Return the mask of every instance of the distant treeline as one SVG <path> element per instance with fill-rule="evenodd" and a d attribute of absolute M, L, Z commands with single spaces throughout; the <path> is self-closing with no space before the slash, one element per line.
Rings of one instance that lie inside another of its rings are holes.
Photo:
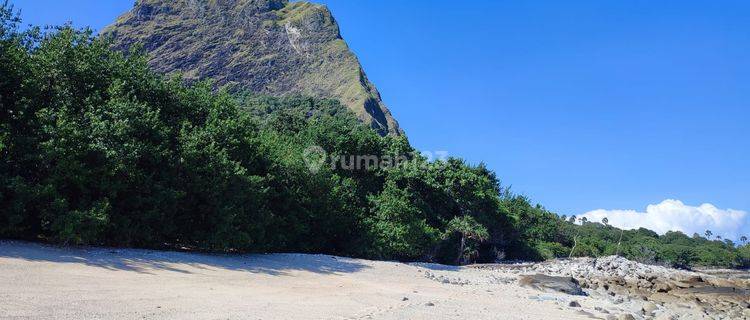
<path fill-rule="evenodd" d="M 5 4 L 0 13 L 0 237 L 37 240 L 59 243 L 237 252 L 317 252 L 370 258 L 432 261 L 455 264 L 490 262 L 500 259 L 539 259 L 570 256 L 594 256 L 618 253 L 635 260 L 676 265 L 748 266 L 750 259 L 748 246 L 738 248 L 730 243 L 670 232 L 662 237 L 648 230 L 624 231 L 598 223 L 574 224 L 502 187 L 495 174 L 482 165 L 472 165 L 455 158 L 431 161 L 417 154 L 405 137 L 382 137 L 363 125 L 339 102 L 301 97 L 274 98 L 217 91 L 208 83 L 186 85 L 180 78 L 165 78 L 149 70 L 145 56 L 135 51 L 126 54 L 111 51 L 109 43 L 88 32 L 65 27 L 44 31 L 34 28 L 21 31 L 12 10 Z M 318 146 L 330 156 L 366 155 L 406 160 L 396 166 L 378 166 L 364 170 L 325 165 L 310 171 L 310 146 Z"/>

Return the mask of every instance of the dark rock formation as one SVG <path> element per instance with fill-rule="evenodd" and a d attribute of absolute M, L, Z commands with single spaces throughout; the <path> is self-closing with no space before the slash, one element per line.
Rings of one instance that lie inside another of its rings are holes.
<path fill-rule="evenodd" d="M 589 293 L 609 294 L 615 299 L 623 297 L 630 299 L 643 301 L 642 315 L 650 315 L 659 310 L 658 305 L 669 312 L 679 314 L 685 308 L 699 310 L 706 316 L 683 315 L 678 318 L 691 319 L 697 318 L 720 319 L 750 319 L 750 280 L 739 277 L 718 277 L 705 274 L 642 264 L 619 257 L 610 256 L 596 259 L 592 258 L 584 258 L 549 261 L 535 265 L 527 270 L 558 276 L 573 277 L 580 281 L 582 287 L 587 289 Z"/>
<path fill-rule="evenodd" d="M 163 73 L 180 72 L 187 80 L 212 79 L 219 85 L 225 85 L 231 88 L 278 96 L 297 93 L 322 98 L 337 98 L 361 119 L 382 134 L 400 134 L 401 130 L 382 101 L 376 88 L 367 78 L 358 60 L 341 37 L 338 25 L 328 9 L 322 5 L 284 0 L 137 0 L 133 9 L 123 15 L 112 25 L 103 31 L 103 35 L 113 37 L 116 49 L 126 50 L 139 43 L 150 55 L 150 64 L 157 71 Z"/>
<path fill-rule="evenodd" d="M 571 277 L 564 277 L 552 276 L 540 274 L 530 275 L 521 276 L 518 283 L 522 286 L 531 288 L 542 291 L 560 292 L 572 295 L 585 295 L 577 280 Z"/>

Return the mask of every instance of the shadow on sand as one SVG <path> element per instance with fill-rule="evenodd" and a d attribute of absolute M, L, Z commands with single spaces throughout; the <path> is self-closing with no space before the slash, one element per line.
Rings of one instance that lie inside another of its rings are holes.
<path fill-rule="evenodd" d="M 193 253 L 132 249 L 97 248 L 89 247 L 60 247 L 42 244 L 18 241 L 0 241 L 0 258 L 7 258 L 56 263 L 71 263 L 103 268 L 110 270 L 130 271 L 149 274 L 154 270 L 163 270 L 187 274 L 191 274 L 204 270 L 221 269 L 273 275 L 284 275 L 292 271 L 304 271 L 322 274 L 349 273 L 357 272 L 369 267 L 354 259 L 316 254 L 246 254 L 242 255 Z"/>
<path fill-rule="evenodd" d="M 410 263 L 410 265 L 418 267 L 424 268 L 435 271 L 459 271 L 463 268 L 459 266 L 448 265 L 444 265 L 435 263 L 413 262 L 415 263 Z"/>

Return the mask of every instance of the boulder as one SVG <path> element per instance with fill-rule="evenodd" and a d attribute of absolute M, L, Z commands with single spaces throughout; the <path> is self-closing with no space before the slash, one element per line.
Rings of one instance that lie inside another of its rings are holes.
<path fill-rule="evenodd" d="M 635 317 L 631 314 L 621 314 L 616 318 L 619 320 L 635 320 Z"/>
<path fill-rule="evenodd" d="M 518 283 L 523 287 L 526 287 L 547 292 L 559 292 L 574 295 L 586 295 L 580 286 L 579 282 L 575 279 L 571 277 L 563 277 L 551 276 L 539 274 L 522 276 L 521 276 Z"/>
<path fill-rule="evenodd" d="M 654 313 L 654 311 L 658 310 L 658 308 L 654 303 L 650 302 L 643 303 L 642 310 L 645 315 L 650 315 Z"/>

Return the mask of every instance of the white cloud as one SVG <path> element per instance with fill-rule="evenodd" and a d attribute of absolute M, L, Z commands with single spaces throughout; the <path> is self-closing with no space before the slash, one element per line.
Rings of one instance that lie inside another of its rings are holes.
<path fill-rule="evenodd" d="M 593 222 L 600 222 L 602 218 L 607 217 L 611 225 L 626 229 L 635 229 L 642 227 L 652 230 L 662 235 L 668 231 L 681 231 L 689 236 L 695 233 L 703 235 L 706 230 L 711 230 L 714 236 L 719 235 L 725 238 L 737 240 L 742 235 L 749 236 L 750 224 L 748 220 L 750 216 L 746 211 L 730 209 L 721 209 L 711 204 L 706 203 L 699 206 L 689 206 L 678 200 L 667 199 L 658 204 L 648 205 L 645 212 L 639 212 L 635 210 L 610 210 L 600 209 L 587 212 L 579 217 L 584 217 Z"/>

